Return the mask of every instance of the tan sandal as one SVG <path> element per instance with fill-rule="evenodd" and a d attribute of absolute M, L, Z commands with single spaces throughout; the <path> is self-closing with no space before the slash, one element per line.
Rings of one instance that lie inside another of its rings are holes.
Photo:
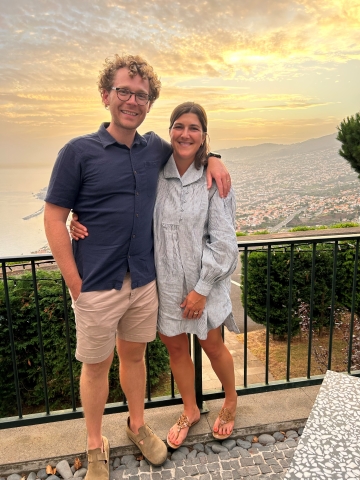
<path fill-rule="evenodd" d="M 218 415 L 218 417 L 220 420 L 219 428 L 223 426 L 231 421 L 235 420 L 235 415 L 232 415 L 230 411 L 226 407 L 222 407 Z M 216 432 L 212 431 L 214 438 L 215 438 L 219 440 L 223 440 L 231 436 L 233 430 L 233 428 L 229 434 L 220 434 Z"/>
<path fill-rule="evenodd" d="M 178 433 L 179 436 L 180 431 L 185 428 L 190 428 L 201 420 L 199 419 L 191 423 L 188 417 L 184 414 L 182 414 L 176 422 Z M 185 441 L 187 436 L 184 438 L 182 442 L 178 445 L 172 443 L 169 439 L 169 433 L 167 436 L 167 442 L 170 447 L 174 449 L 178 449 L 184 442 Z"/>

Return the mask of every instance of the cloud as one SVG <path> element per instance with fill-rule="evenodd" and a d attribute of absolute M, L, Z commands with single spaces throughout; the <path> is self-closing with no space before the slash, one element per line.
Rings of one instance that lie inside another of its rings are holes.
<path fill-rule="evenodd" d="M 65 135 L 94 129 L 100 121 L 109 118 L 101 104 L 95 83 L 104 58 L 115 53 L 140 53 L 152 63 L 162 79 L 163 90 L 151 113 L 150 124 L 165 130 L 170 110 L 181 101 L 191 99 L 203 104 L 214 120 L 220 116 L 236 124 L 243 116 L 255 114 L 267 118 L 271 115 L 298 115 L 302 112 L 324 112 L 324 116 L 335 116 L 335 103 L 353 96 L 356 105 L 356 91 L 349 89 L 336 97 L 323 86 L 317 74 L 325 71 L 335 84 L 335 75 L 340 67 L 360 58 L 360 9 L 358 0 L 218 0 L 181 1 L 149 0 L 18 0 L 3 2 L 0 23 L 0 53 L 2 61 L 0 73 L 0 121 L 12 131 L 19 127 L 22 135 Z M 267 134 L 257 126 L 262 135 Z"/>
<path fill-rule="evenodd" d="M 310 59 L 320 62 L 342 62 L 349 58 L 359 58 L 360 18 L 357 0 L 322 0 L 318 1 L 302 0 L 254 0 L 248 3 L 242 0 L 202 1 L 196 4 L 189 0 L 170 2 L 164 0 L 150 1 L 135 0 L 115 2 L 105 1 L 35 1 L 25 2 L 21 0 L 16 2 L 8 2 L 3 11 L 2 58 L 6 65 L 12 65 L 13 69 L 7 79 L 25 65 L 22 81 L 26 84 L 33 83 L 36 71 L 42 81 L 55 75 L 61 83 L 70 85 L 76 76 L 87 80 L 94 74 L 101 58 L 116 52 L 140 52 L 155 64 L 163 76 L 208 77 L 254 76 L 259 77 L 273 73 L 274 78 L 294 75 L 294 69 L 288 67 Z"/>

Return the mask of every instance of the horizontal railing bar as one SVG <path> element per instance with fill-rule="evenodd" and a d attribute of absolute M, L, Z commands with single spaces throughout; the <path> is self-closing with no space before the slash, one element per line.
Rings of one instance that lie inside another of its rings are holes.
<path fill-rule="evenodd" d="M 258 239 L 243 237 L 238 237 L 237 242 L 239 248 L 263 245 L 265 246 L 269 244 L 276 245 L 298 243 L 322 243 L 345 240 L 352 240 L 360 237 L 360 233 L 338 234 L 333 234 L 329 236 L 325 234 L 321 235 L 294 237 L 273 238 L 271 234 L 269 234 L 269 238 L 265 239 Z M 12 256 L 0 257 L 0 262 L 29 262 L 33 260 L 49 260 L 54 262 L 53 256 L 50 254 L 30 254 L 32 255 Z"/>
<path fill-rule="evenodd" d="M 298 244 L 321 243 L 326 243 L 345 240 L 354 240 L 360 238 L 360 233 L 355 234 L 343 234 L 328 236 L 314 236 L 306 237 L 274 238 L 254 240 L 255 239 L 247 240 L 242 240 L 237 239 L 237 243 L 240 250 L 241 249 L 246 246 L 248 247 L 265 246 L 271 245 Z"/>

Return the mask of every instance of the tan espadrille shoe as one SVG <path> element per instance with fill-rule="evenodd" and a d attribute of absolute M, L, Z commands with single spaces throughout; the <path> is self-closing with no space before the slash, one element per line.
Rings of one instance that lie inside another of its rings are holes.
<path fill-rule="evenodd" d="M 145 424 L 139 428 L 139 432 L 136 436 L 130 428 L 130 417 L 128 417 L 127 422 L 127 426 L 126 431 L 129 438 L 139 449 L 144 456 L 152 465 L 156 466 L 160 466 L 166 461 L 168 452 L 165 444 L 151 429 L 147 424 Z"/>
<path fill-rule="evenodd" d="M 94 449 L 88 451 L 88 470 L 86 476 L 84 480 L 109 480 L 109 449 L 110 451 L 109 443 L 107 438 L 103 436 L 102 438 L 104 451 L 102 452 L 101 448 Z"/>

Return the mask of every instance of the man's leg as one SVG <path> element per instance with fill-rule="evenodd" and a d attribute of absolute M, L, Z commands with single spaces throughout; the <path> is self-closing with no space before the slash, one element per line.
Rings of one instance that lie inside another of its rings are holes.
<path fill-rule="evenodd" d="M 130 342 L 117 338 L 117 349 L 120 361 L 120 383 L 127 399 L 130 418 L 130 428 L 135 434 L 139 434 L 138 429 L 144 425 L 144 404 L 145 392 L 146 374 L 144 358 L 146 343 Z"/>
<path fill-rule="evenodd" d="M 149 284 L 132 290 L 130 296 L 130 305 L 119 322 L 117 332 L 117 346 L 120 363 L 120 379 L 122 388 L 127 398 L 129 411 L 127 434 L 132 442 L 136 444 L 148 461 L 154 465 L 160 465 L 164 463 L 167 457 L 167 449 L 164 443 L 149 427 L 144 421 L 144 408 L 146 373 L 144 358 L 145 349 L 147 343 L 154 340 L 156 336 L 156 330 L 158 302 L 155 280 Z"/>
<path fill-rule="evenodd" d="M 113 352 L 105 361 L 95 364 L 89 364 L 83 363 L 80 380 L 80 391 L 82 406 L 83 406 L 88 438 L 87 437 L 88 450 L 92 450 L 98 448 L 102 448 L 102 437 L 101 432 L 102 422 L 102 418 L 109 391 L 108 380 L 108 374 L 113 358 Z"/>

